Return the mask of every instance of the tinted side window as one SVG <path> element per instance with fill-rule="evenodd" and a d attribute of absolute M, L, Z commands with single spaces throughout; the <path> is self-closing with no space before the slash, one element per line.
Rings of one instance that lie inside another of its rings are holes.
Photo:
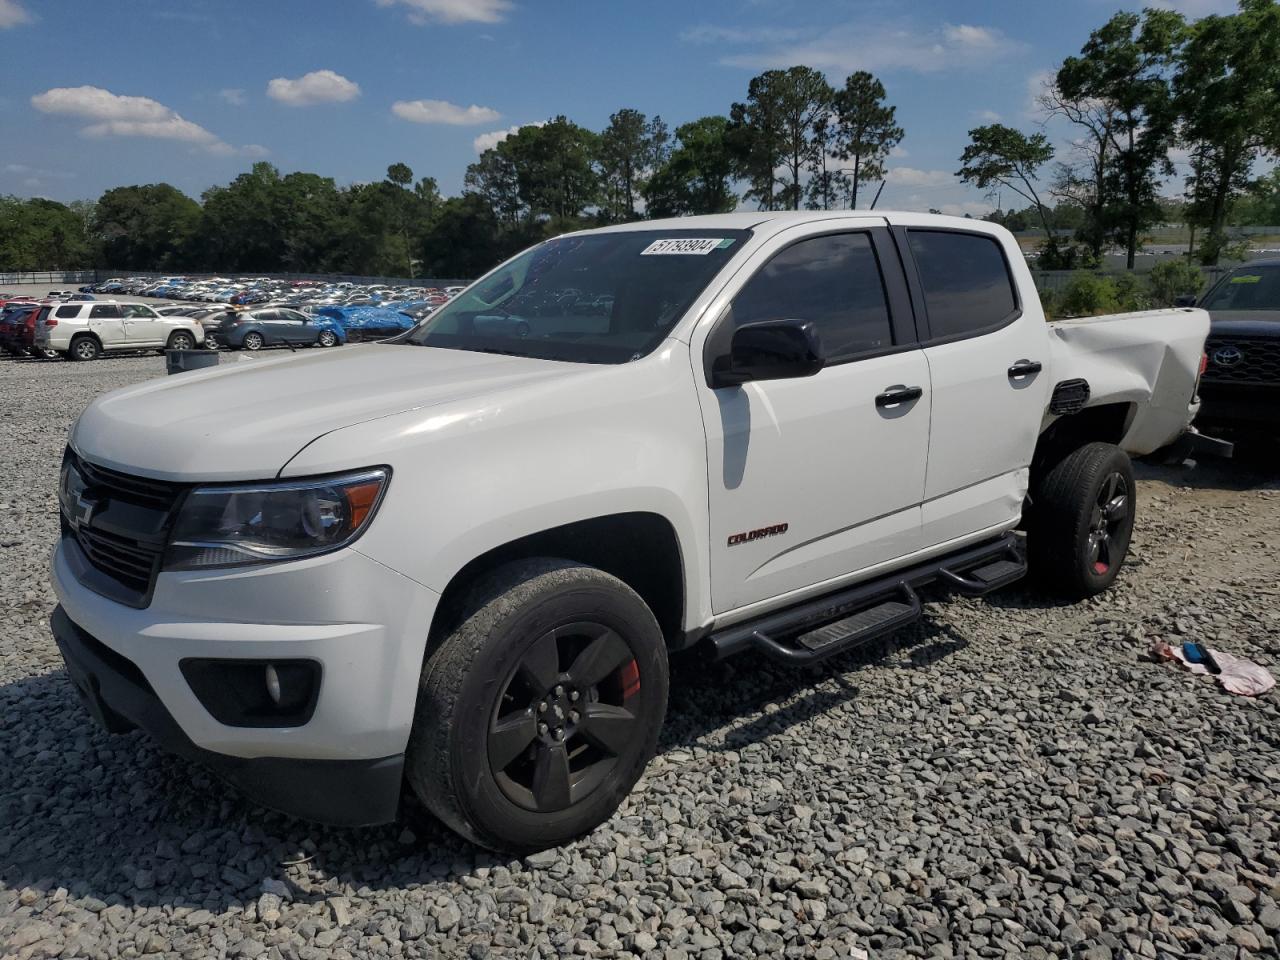
<path fill-rule="evenodd" d="M 1013 283 L 1000 246 L 995 239 L 985 235 L 925 230 L 908 230 L 909 244 L 917 264 L 924 295 L 932 338 L 937 339 L 968 335 L 997 325 L 1008 319 L 1017 307 Z"/>
<path fill-rule="evenodd" d="M 90 318 L 100 319 L 107 318 L 121 318 L 121 311 L 118 305 L 112 304 L 96 305 L 91 308 L 90 314 Z"/>
<path fill-rule="evenodd" d="M 853 233 L 818 237 L 798 242 L 780 252 L 753 276 L 733 300 L 732 321 L 735 326 L 766 320 L 795 319 L 815 322 L 827 360 L 830 364 L 863 353 L 893 345 L 888 305 L 881 273 L 868 233 Z"/>
<path fill-rule="evenodd" d="M 59 318 L 73 318 L 78 317 L 81 308 L 77 306 L 61 306 L 56 312 L 55 316 Z"/>

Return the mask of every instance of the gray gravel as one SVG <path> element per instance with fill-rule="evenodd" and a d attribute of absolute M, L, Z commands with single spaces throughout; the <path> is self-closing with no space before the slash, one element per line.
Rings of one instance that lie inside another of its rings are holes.
<path fill-rule="evenodd" d="M 933 602 L 918 627 L 811 672 L 789 672 L 750 657 L 704 669 L 677 659 L 668 723 L 657 760 L 613 820 L 582 843 L 515 861 L 471 848 L 412 807 L 402 825 L 357 831 L 321 828 L 254 807 L 199 767 L 163 755 L 141 734 L 110 738 L 95 729 L 73 694 L 45 625 L 53 602 L 44 568 L 56 532 L 55 477 L 70 420 L 99 391 L 163 373 L 162 359 L 107 359 L 90 364 L 0 361 L 0 862 L 0 955 L 102 957 L 547 957 L 565 955 L 669 958 L 874 956 L 1083 957 L 1275 956 L 1280 937 L 1280 698 L 1232 699 L 1205 680 L 1139 658 L 1153 638 L 1200 639 L 1276 668 L 1280 658 L 1280 486 L 1243 467 L 1143 468 L 1134 555 L 1117 589 L 1093 602 L 1063 607 L 1019 589 L 982 601 Z"/>

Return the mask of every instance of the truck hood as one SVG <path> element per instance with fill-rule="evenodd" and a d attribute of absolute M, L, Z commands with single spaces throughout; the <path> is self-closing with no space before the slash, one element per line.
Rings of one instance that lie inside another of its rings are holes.
<path fill-rule="evenodd" d="M 259 360 L 232 361 L 205 372 L 187 372 L 107 393 L 90 404 L 74 427 L 71 443 L 80 455 L 96 463 L 133 474 L 175 481 L 213 481 L 263 479 L 275 476 L 297 452 L 322 434 L 382 417 L 535 382 L 571 376 L 591 366 L 439 348 L 373 344 Z"/>
<path fill-rule="evenodd" d="M 1210 336 L 1259 336 L 1280 338 L 1280 310 L 1270 311 L 1210 311 L 1211 323 Z"/>

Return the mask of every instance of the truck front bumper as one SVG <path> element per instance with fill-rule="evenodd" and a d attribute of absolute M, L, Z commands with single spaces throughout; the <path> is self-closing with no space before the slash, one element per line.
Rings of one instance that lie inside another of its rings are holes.
<path fill-rule="evenodd" d="M 262 804 L 305 818 L 345 825 L 370 824 L 395 819 L 404 756 L 413 717 L 426 637 L 438 595 L 350 548 L 327 555 L 288 563 L 198 572 L 159 573 L 149 605 L 140 609 L 115 602 L 89 589 L 77 575 L 86 560 L 73 539 L 64 538 L 53 555 L 53 583 L 60 603 L 51 625 L 69 672 L 92 715 L 111 733 L 140 727 L 171 752 L 203 762 Z M 251 691 L 261 697 L 266 666 L 309 664 L 313 695 L 299 715 L 278 718 L 238 706 L 252 698 L 214 694 L 190 672 L 192 663 L 247 672 L 256 682 Z"/>

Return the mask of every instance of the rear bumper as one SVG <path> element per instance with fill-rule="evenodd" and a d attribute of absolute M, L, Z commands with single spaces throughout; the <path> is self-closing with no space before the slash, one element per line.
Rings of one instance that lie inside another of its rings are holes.
<path fill-rule="evenodd" d="M 236 757 L 203 749 L 194 744 L 163 704 L 137 666 L 84 631 L 58 605 L 51 618 L 51 628 L 71 678 L 89 713 L 109 733 L 123 733 L 136 728 L 145 731 L 167 751 L 203 763 L 260 804 L 307 819 L 346 827 L 390 822 L 397 816 L 404 761 L 403 753 L 376 759 L 344 760 L 273 757 Z"/>

